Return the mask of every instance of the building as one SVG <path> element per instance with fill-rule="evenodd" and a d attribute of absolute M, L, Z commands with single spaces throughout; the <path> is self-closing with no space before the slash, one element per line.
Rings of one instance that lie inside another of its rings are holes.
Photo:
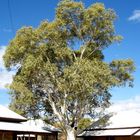
<path fill-rule="evenodd" d="M 58 130 L 53 127 L 49 127 L 42 123 L 43 124 L 37 125 L 40 124 L 32 120 L 33 121 L 27 121 L 27 119 L 12 111 L 7 108 L 0 105 L 0 140 L 57 140 L 57 138 Z"/>
<path fill-rule="evenodd" d="M 117 113 L 110 114 L 105 116 L 101 119 L 95 122 L 90 126 L 83 131 L 78 135 L 78 139 L 81 140 L 140 140 L 140 112 L 135 111 L 131 110 L 127 110 L 129 111 L 121 111 Z M 105 120 L 107 120 L 106 124 L 105 121 Z"/>

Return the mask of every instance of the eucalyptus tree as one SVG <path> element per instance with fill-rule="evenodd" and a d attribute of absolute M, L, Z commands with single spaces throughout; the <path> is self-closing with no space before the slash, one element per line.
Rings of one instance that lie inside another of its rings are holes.
<path fill-rule="evenodd" d="M 67 138 L 67 140 L 75 140 L 76 132 L 79 121 L 86 116 L 94 117 L 99 109 L 100 108 L 104 109 L 109 106 L 111 94 L 109 93 L 110 89 L 117 86 L 118 87 L 127 85 L 132 87 L 133 79 L 132 73 L 134 70 L 133 61 L 129 59 L 123 60 L 112 60 L 112 62 L 105 62 L 103 51 L 112 44 L 119 41 L 123 38 L 115 33 L 114 24 L 116 17 L 115 12 L 111 9 L 106 9 L 102 3 L 96 3 L 86 8 L 82 2 L 76 2 L 72 0 L 61 0 L 58 5 L 56 11 L 55 19 L 51 22 L 47 21 L 43 21 L 37 28 L 29 27 L 24 27 L 17 31 L 15 38 L 11 40 L 6 50 L 4 57 L 5 65 L 7 69 L 16 68 L 16 73 L 13 78 L 13 82 L 8 86 L 11 90 L 11 95 L 12 99 L 11 106 L 14 110 L 29 117 L 39 117 L 40 112 L 45 114 L 47 118 L 53 121 L 59 122 L 60 126 Z"/>

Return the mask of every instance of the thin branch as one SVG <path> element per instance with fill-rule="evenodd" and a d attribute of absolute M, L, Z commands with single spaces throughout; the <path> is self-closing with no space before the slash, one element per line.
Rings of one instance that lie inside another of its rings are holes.
<path fill-rule="evenodd" d="M 86 45 L 81 52 L 80 59 L 84 58 L 83 57 L 83 55 L 86 49 Z"/>
<path fill-rule="evenodd" d="M 73 52 L 73 57 L 74 55 L 75 60 L 77 60 L 76 54 Z"/>

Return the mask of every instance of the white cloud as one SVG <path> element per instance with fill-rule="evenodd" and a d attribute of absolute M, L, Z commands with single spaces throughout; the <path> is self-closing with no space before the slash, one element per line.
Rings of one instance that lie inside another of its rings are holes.
<path fill-rule="evenodd" d="M 132 15 L 127 19 L 130 21 L 136 21 L 140 22 L 140 10 L 134 10 Z"/>
<path fill-rule="evenodd" d="M 140 96 L 136 96 L 132 98 L 126 100 L 118 101 L 111 105 L 112 106 L 108 109 L 110 112 L 114 112 L 127 111 L 132 110 L 130 111 L 140 112 Z"/>
<path fill-rule="evenodd" d="M 10 72 L 6 70 L 5 66 L 4 68 L 3 56 L 5 52 L 6 48 L 6 46 L 1 46 L 0 49 L 0 89 L 5 89 L 5 87 L 6 85 L 11 83 L 12 82 L 12 78 L 15 72 L 14 71 L 10 71 Z"/>

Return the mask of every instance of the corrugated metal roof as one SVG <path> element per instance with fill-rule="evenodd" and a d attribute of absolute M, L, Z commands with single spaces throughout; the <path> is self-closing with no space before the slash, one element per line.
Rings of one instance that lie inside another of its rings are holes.
<path fill-rule="evenodd" d="M 4 122 L 0 122 L 0 130 L 10 131 L 25 132 L 40 133 L 52 133 L 49 131 L 47 131 L 40 127 L 36 126 L 37 127 L 23 123 L 18 123 Z"/>
<path fill-rule="evenodd" d="M 1 105 L 0 106 L 0 113 L 1 111 L 0 116 L 0 121 L 4 119 L 6 120 L 6 119 L 10 121 L 10 120 L 13 121 L 13 120 L 17 121 L 15 120 L 20 121 L 26 121 L 27 119 L 16 113 Z"/>
<path fill-rule="evenodd" d="M 121 136 L 126 135 L 133 135 L 131 134 L 138 136 L 136 135 L 140 135 L 140 112 L 139 112 L 132 110 L 121 111 L 117 113 L 113 113 L 112 115 L 107 115 L 103 118 L 108 119 L 108 122 L 104 124 L 101 125 L 100 122 L 100 120 L 97 121 L 90 126 L 79 135 L 77 136 L 110 136 L 114 135 L 113 136 L 117 135 Z"/>
<path fill-rule="evenodd" d="M 139 131 L 134 135 L 136 136 L 140 136 L 140 128 Z"/>
<path fill-rule="evenodd" d="M 42 120 L 31 120 L 27 121 L 27 119 L 16 113 L 1 105 L 0 106 L 0 130 L 12 131 L 25 132 L 29 132 L 46 133 L 51 133 L 53 131 L 60 131 L 54 127 L 50 125 L 45 124 Z"/>
<path fill-rule="evenodd" d="M 60 131 L 61 130 L 49 124 L 46 124 L 43 120 L 39 119 L 35 119 L 37 120 L 29 120 L 26 122 L 23 123 L 29 125 L 36 127 L 37 126 L 43 128 L 45 130 L 56 132 Z"/>
<path fill-rule="evenodd" d="M 131 110 L 133 111 L 128 110 L 130 111 L 121 111 L 117 113 L 112 113 L 108 114 L 103 117 L 104 120 L 108 120 L 107 121 L 106 123 L 101 123 L 101 121 L 99 120 L 93 123 L 88 129 L 92 129 L 105 128 L 115 128 L 130 127 L 140 127 L 140 112 L 135 111 Z"/>
<path fill-rule="evenodd" d="M 109 120 L 109 125 L 106 126 L 106 128 L 114 128 L 119 127 L 117 128 L 122 127 L 133 127 L 140 126 L 140 112 L 134 111 L 130 111 L 131 110 L 127 111 L 123 111 L 113 114 L 112 118 L 111 116 Z"/>
<path fill-rule="evenodd" d="M 85 131 L 78 136 L 123 136 L 121 135 L 126 136 L 128 136 L 134 134 L 137 130 L 138 132 L 139 128 L 136 128 L 132 129 L 122 129 L 108 130 L 110 129 L 106 130 L 101 130 L 89 131 Z"/>

